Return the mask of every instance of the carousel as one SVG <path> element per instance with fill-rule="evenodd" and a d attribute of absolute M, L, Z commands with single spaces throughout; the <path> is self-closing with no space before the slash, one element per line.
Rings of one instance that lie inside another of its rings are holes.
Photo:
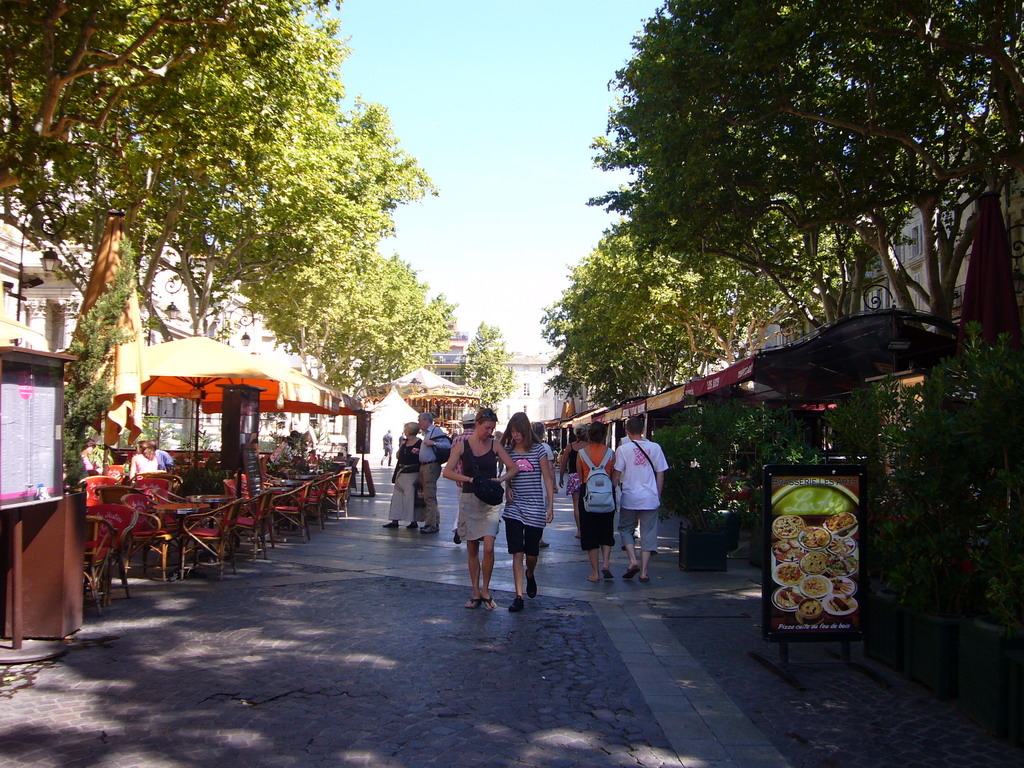
<path fill-rule="evenodd" d="M 394 388 L 408 405 L 418 413 L 428 412 L 434 414 L 436 423 L 449 431 L 460 426 L 462 415 L 468 410 L 474 410 L 479 406 L 480 396 L 476 390 L 450 381 L 422 367 L 391 382 L 378 386 L 366 399 L 367 405 L 380 403 Z"/>

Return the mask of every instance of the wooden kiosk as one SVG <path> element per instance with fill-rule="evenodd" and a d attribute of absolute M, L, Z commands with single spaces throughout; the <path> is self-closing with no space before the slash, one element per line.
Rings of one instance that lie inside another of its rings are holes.
<path fill-rule="evenodd" d="M 0 347 L 0 586 L 0 606 L 3 618 L 0 664 L 24 663 L 60 656 L 66 648 L 61 639 L 78 630 L 82 625 L 85 494 L 63 495 L 63 416 L 64 366 L 71 356 L 11 347 Z"/>

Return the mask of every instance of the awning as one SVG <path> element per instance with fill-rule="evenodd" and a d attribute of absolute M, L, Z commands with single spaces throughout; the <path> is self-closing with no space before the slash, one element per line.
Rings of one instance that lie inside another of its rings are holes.
<path fill-rule="evenodd" d="M 926 313 L 895 309 L 847 316 L 818 329 L 815 333 L 782 347 L 760 351 L 756 357 L 754 382 L 772 391 L 758 391 L 756 399 L 779 399 L 819 402 L 833 400 L 865 386 L 867 380 L 917 367 L 930 369 L 943 358 L 955 353 L 956 326 L 948 320 Z"/>
<path fill-rule="evenodd" d="M 684 390 L 685 395 L 699 397 L 753 378 L 755 365 L 754 358 L 750 357 L 733 364 L 720 371 L 690 382 L 685 385 Z"/>

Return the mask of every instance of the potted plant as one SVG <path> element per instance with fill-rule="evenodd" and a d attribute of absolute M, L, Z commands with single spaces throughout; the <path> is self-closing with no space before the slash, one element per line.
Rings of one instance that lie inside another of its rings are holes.
<path fill-rule="evenodd" d="M 1024 693 L 1015 688 L 1016 702 L 1010 702 L 1010 652 L 1024 649 L 1024 471 L 1020 459 L 1024 444 L 1024 414 L 1020 406 L 1020 394 L 1024 389 L 1024 351 L 1010 349 L 1004 339 L 992 347 L 981 343 L 973 335 L 962 348 L 960 358 L 950 369 L 961 405 L 957 411 L 958 427 L 979 470 L 972 488 L 983 512 L 979 522 L 978 569 L 986 587 L 982 605 L 986 615 L 966 619 L 961 623 L 959 650 L 959 705 L 964 712 L 990 732 L 1003 736 L 1008 730 L 1010 708 L 1024 712 Z"/>
<path fill-rule="evenodd" d="M 1021 484 L 1015 458 L 1024 447 L 1018 395 L 1024 386 L 1024 364 L 1019 351 L 1011 351 L 1003 344 L 988 349 L 971 336 L 964 344 L 960 355 L 937 366 L 922 384 L 904 389 L 887 383 L 839 408 L 831 419 L 838 445 L 861 455 L 867 463 L 872 497 L 869 520 L 872 536 L 873 570 L 896 594 L 903 613 L 903 660 L 906 673 L 945 698 L 961 693 L 961 706 L 975 717 L 1001 692 L 979 681 L 1007 678 L 1001 647 L 974 645 L 987 634 L 979 630 L 979 614 L 996 614 L 1004 632 L 1020 631 L 1024 607 L 1024 531 L 1020 503 Z M 982 670 L 975 665 L 997 665 Z"/>
<path fill-rule="evenodd" d="M 658 430 L 657 439 L 664 451 L 669 465 L 662 496 L 662 515 L 679 517 L 679 567 L 683 570 L 727 570 L 727 540 L 722 513 L 723 491 L 720 481 L 728 462 L 727 449 L 723 447 L 724 435 L 731 432 L 728 415 L 718 406 L 693 406 L 677 416 L 672 425 Z"/>

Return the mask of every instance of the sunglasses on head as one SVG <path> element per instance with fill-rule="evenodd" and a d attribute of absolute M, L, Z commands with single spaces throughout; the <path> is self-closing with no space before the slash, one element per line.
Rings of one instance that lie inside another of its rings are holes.
<path fill-rule="evenodd" d="M 489 409 L 481 409 L 479 419 L 482 421 L 497 421 L 497 417 L 494 411 Z"/>

